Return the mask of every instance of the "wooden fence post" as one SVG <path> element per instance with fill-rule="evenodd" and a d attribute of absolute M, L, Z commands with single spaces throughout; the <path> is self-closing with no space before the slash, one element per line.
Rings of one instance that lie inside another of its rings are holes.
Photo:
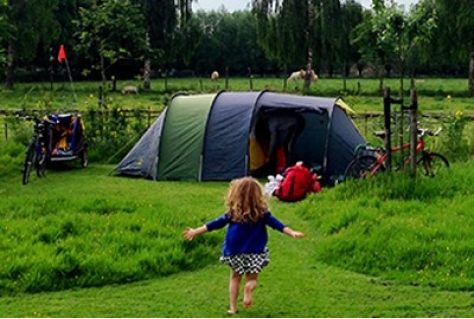
<path fill-rule="evenodd" d="M 412 88 L 410 96 L 410 109 L 409 107 L 410 113 L 410 174 L 412 178 L 416 178 L 416 151 L 418 135 L 417 124 L 417 112 L 418 108 L 417 91 Z"/>
<path fill-rule="evenodd" d="M 103 89 L 101 85 L 99 85 L 98 90 L 98 108 L 101 109 L 102 109 L 103 105 Z"/>
<path fill-rule="evenodd" d="M 392 160 L 391 143 L 391 92 L 389 87 L 384 88 L 384 94 L 383 98 L 384 104 L 384 121 L 385 135 L 384 146 L 386 150 L 387 154 L 387 158 L 386 162 L 387 166 L 387 170 L 390 171 L 391 169 Z"/>
<path fill-rule="evenodd" d="M 229 68 L 230 67 L 226 66 L 225 71 L 225 90 L 228 90 L 229 88 Z"/>
<path fill-rule="evenodd" d="M 151 107 L 148 107 L 147 118 L 147 127 L 149 128 L 151 124 Z"/>

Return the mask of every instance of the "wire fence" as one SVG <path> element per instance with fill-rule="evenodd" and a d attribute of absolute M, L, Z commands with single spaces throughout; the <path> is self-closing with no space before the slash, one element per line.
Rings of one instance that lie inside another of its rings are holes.
<path fill-rule="evenodd" d="M 369 136 L 375 131 L 384 129 L 384 116 L 382 112 L 366 112 L 355 114 L 351 116 L 352 119 L 361 133 L 365 136 Z M 24 114 L 24 110 L 13 110 L 0 110 L 0 141 L 7 141 L 13 137 L 14 124 L 16 120 L 16 116 L 20 111 L 22 115 L 39 115 L 44 114 L 45 110 L 34 109 L 28 110 L 28 114 Z M 141 121 L 148 129 L 163 111 L 149 108 L 147 109 L 120 109 L 120 117 L 124 118 L 130 121 Z M 100 123 L 115 118 L 117 110 L 88 110 L 84 111 L 74 110 L 69 111 L 73 113 L 80 113 L 89 127 L 94 127 L 97 119 L 100 119 Z M 424 123 L 429 123 L 433 125 L 440 124 L 446 121 L 446 115 L 442 114 L 422 114 L 418 119 Z M 464 116 L 468 120 L 470 124 L 474 124 L 474 116 Z M 394 120 L 396 123 L 397 119 L 395 116 Z"/>

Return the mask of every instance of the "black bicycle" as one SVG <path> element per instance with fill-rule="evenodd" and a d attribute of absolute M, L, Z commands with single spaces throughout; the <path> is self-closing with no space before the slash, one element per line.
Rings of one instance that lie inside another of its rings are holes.
<path fill-rule="evenodd" d="M 52 145 L 52 127 L 55 123 L 47 119 L 41 119 L 35 116 L 18 116 L 16 117 L 35 122 L 34 123 L 34 133 L 28 145 L 25 156 L 22 180 L 23 185 L 27 185 L 33 167 L 35 167 L 38 177 L 44 177 L 47 164 L 49 160 L 49 156 Z"/>

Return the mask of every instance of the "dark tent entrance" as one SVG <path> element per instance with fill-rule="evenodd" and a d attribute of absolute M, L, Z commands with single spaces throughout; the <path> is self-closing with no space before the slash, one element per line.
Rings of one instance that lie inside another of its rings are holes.
<path fill-rule="evenodd" d="M 250 175 L 256 167 L 251 167 L 262 154 L 254 153 L 256 132 L 265 130 L 258 120 L 266 112 L 298 114 L 304 118 L 304 127 L 288 157 L 288 164 L 301 160 L 311 166 L 321 166 L 324 180 L 327 183 L 343 174 L 345 168 L 352 158 L 354 148 L 365 141 L 347 114 L 350 109 L 340 98 L 324 98 L 265 92 L 221 92 L 217 94 L 185 95 L 176 95 L 170 101 L 166 109 L 144 135 L 118 165 L 115 172 L 125 175 L 140 176 L 157 180 L 199 180 L 203 181 L 224 180 Z"/>

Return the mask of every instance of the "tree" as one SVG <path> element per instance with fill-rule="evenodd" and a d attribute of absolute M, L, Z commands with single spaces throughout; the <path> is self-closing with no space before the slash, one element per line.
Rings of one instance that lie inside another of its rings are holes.
<path fill-rule="evenodd" d="M 360 61 L 361 56 L 358 47 L 354 45 L 351 41 L 353 37 L 353 29 L 363 21 L 363 9 L 361 5 L 354 0 L 347 0 L 341 7 L 341 19 L 342 23 L 341 28 L 342 32 L 340 32 L 341 36 L 340 41 L 341 41 L 339 53 L 343 68 L 343 72 L 344 78 L 349 76 L 350 66 Z M 344 89 L 345 91 L 345 84 Z"/>
<path fill-rule="evenodd" d="M 144 66 L 144 89 L 151 89 L 151 70 L 152 60 L 161 61 L 166 60 L 168 56 L 167 52 L 170 47 L 174 37 L 177 21 L 176 8 L 174 0 L 135 0 L 140 4 L 145 20 L 146 33 L 145 36 L 145 43 L 148 48 L 148 53 L 145 57 Z"/>
<path fill-rule="evenodd" d="M 379 65 L 388 63 L 397 65 L 400 73 L 400 96 L 403 100 L 403 80 L 407 59 L 413 56 L 416 50 L 420 45 L 428 43 L 436 27 L 436 12 L 425 10 L 425 3 L 432 0 L 423 0 L 408 12 L 405 11 L 403 7 L 396 5 L 393 0 L 373 0 L 372 12 L 365 15 L 364 22 L 357 27 L 355 41 L 359 46 L 363 57 L 368 60 L 375 58 Z"/>
<path fill-rule="evenodd" d="M 277 1 L 265 0 L 253 0 L 252 7 L 257 19 L 257 29 L 258 43 L 264 51 L 267 57 L 285 68 L 289 67 L 306 65 L 305 69 L 312 69 L 312 63 L 314 51 L 313 45 L 314 29 L 314 6 L 312 0 L 294 1 L 283 0 L 281 4 Z M 310 84 L 309 80 L 305 78 L 305 89 Z"/>
<path fill-rule="evenodd" d="M 147 47 L 145 39 L 146 32 L 144 18 L 138 6 L 131 3 L 131 0 L 105 0 L 94 2 L 90 8 L 82 7 L 79 8 L 79 19 L 75 21 L 77 27 L 80 32 L 78 33 L 79 43 L 76 47 L 77 51 L 86 55 L 92 63 L 92 68 L 100 70 L 103 88 L 107 79 L 106 72 L 109 67 L 122 59 L 141 60 L 147 51 Z"/>
<path fill-rule="evenodd" d="M 14 85 L 14 74 L 18 62 L 28 63 L 35 57 L 39 44 L 44 52 L 48 51 L 51 43 L 56 40 L 59 33 L 59 25 L 55 18 L 55 11 L 58 6 L 58 0 L 37 0 L 33 1 L 23 0 L 7 0 L 7 2 L 3 1 L 3 6 L 7 18 L 5 23 L 10 27 L 11 35 L 7 41 L 7 46 L 6 89 L 12 89 Z"/>
<path fill-rule="evenodd" d="M 227 67 L 229 67 L 233 75 L 237 74 L 242 75 L 248 75 L 249 71 L 254 72 L 265 72 L 266 68 L 269 64 L 259 46 L 257 45 L 256 20 L 252 13 L 247 10 L 229 13 L 225 8 L 208 12 L 200 10 L 192 14 L 196 25 L 195 29 L 199 31 L 200 36 L 195 38 L 198 45 L 193 55 L 191 62 L 191 68 L 203 74 L 209 75 L 214 70 L 221 72 Z"/>
<path fill-rule="evenodd" d="M 472 52 L 474 52 L 474 33 L 471 31 L 474 24 L 474 10 L 472 10 L 472 1 L 466 0 L 435 0 L 433 5 L 436 9 L 438 14 L 438 28 L 429 49 L 431 59 L 436 59 L 435 64 L 445 66 L 451 68 L 455 65 L 459 65 L 463 66 L 461 73 L 466 76 L 465 68 Z M 469 83 L 470 88 L 474 86 L 474 83 Z"/>
<path fill-rule="evenodd" d="M 13 35 L 13 28 L 8 22 L 8 17 L 6 13 L 7 8 L 7 4 L 6 0 L 3 0 L 0 4 L 0 44 L 2 44 L 0 47 L 0 70 L 3 74 L 4 69 L 6 65 L 6 53 L 3 48 L 3 44 L 7 42 L 12 39 Z"/>
<path fill-rule="evenodd" d="M 373 0 L 373 14 L 359 27 L 360 39 L 364 40 L 359 42 L 363 53 L 370 56 L 376 56 L 383 59 L 388 58 L 399 67 L 400 75 L 400 98 L 403 103 L 404 92 L 403 81 L 406 61 L 414 53 L 416 48 L 420 45 L 428 42 L 436 26 L 435 17 L 435 11 L 424 11 L 424 3 L 432 0 L 423 0 L 419 5 L 414 7 L 407 13 L 403 7 L 399 7 L 391 0 Z M 400 145 L 403 145 L 403 116 L 400 116 L 399 131 Z M 403 149 L 400 155 L 400 165 L 403 165 Z M 372 37 L 373 44 L 370 44 L 368 36 Z"/>

